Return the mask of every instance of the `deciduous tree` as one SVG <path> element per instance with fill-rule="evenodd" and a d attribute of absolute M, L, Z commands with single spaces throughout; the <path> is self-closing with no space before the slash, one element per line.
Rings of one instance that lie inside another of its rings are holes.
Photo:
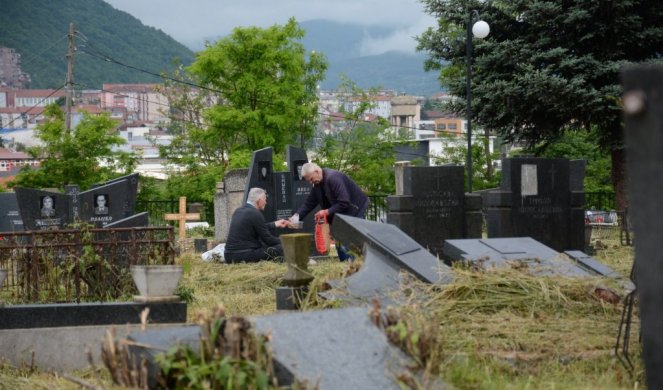
<path fill-rule="evenodd" d="M 120 175 L 132 172 L 136 162 L 135 156 L 129 153 L 114 150 L 113 147 L 126 143 L 115 131 L 116 123 L 108 114 L 93 116 L 84 114 L 81 122 L 69 132 L 65 130 L 63 112 L 56 104 L 47 107 L 44 113 L 46 121 L 37 127 L 36 135 L 44 145 L 27 148 L 27 151 L 32 157 L 42 159 L 40 169 L 25 167 L 9 185 L 14 186 L 52 188 L 62 188 L 67 184 L 77 184 L 83 189 L 89 188 L 92 184 L 104 181 Z"/>

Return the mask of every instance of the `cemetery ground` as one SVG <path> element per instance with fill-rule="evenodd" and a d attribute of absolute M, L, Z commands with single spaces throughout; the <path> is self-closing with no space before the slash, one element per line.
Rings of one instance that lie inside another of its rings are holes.
<path fill-rule="evenodd" d="M 454 283 L 442 289 L 412 281 L 405 287 L 410 298 L 407 304 L 397 308 L 367 308 L 367 312 L 379 310 L 389 314 L 392 324 L 387 331 L 391 340 L 413 355 L 424 375 L 418 379 L 422 389 L 427 375 L 438 377 L 455 389 L 558 388 L 622 389 L 643 387 L 644 370 L 639 355 L 637 305 L 634 313 L 630 356 L 635 365 L 634 373 L 629 373 L 614 355 L 614 348 L 623 307 L 597 295 L 595 289 L 598 285 L 620 291 L 616 283 L 603 279 L 582 279 L 534 277 L 518 268 L 503 270 L 477 270 L 456 268 L 457 278 Z M 202 262 L 197 254 L 185 253 L 176 260 L 185 267 L 185 275 L 180 285 L 180 295 L 190 299 L 188 322 L 195 323 L 199 312 L 211 312 L 221 303 L 227 314 L 245 316 L 269 314 L 275 311 L 275 290 L 286 268 L 284 264 L 266 262 L 255 264 L 228 265 Z M 53 374 L 31 370 L 27 362 L 24 367 L 16 368 L 4 364 L 0 369 L 0 389 L 81 388 L 71 381 Z M 634 248 L 620 245 L 618 239 L 604 235 L 593 241 L 594 257 L 626 276 L 630 274 Z M 322 260 L 309 268 L 315 276 L 311 296 L 304 304 L 303 310 L 314 310 L 335 305 L 314 297 L 317 290 L 323 289 L 326 281 L 336 279 L 360 265 L 340 263 L 334 260 Z M 98 369 L 72 374 L 77 378 L 100 388 L 116 388 L 100 362 L 96 362 Z M 406 389 L 412 382 L 407 378 L 401 378 Z"/>

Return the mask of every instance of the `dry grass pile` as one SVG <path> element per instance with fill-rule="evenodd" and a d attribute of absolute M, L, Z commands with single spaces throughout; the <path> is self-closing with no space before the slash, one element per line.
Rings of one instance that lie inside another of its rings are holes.
<path fill-rule="evenodd" d="M 266 262 L 247 264 L 236 264 L 208 263 L 202 262 L 195 254 L 186 254 L 178 259 L 179 263 L 183 264 L 185 271 L 181 286 L 192 291 L 194 299 L 189 307 L 188 314 L 189 322 L 195 322 L 197 312 L 211 310 L 220 304 L 226 308 L 227 313 L 234 315 L 260 315 L 274 313 L 276 309 L 275 288 L 281 285 L 282 278 L 286 271 L 286 265 L 282 263 Z M 317 282 L 339 278 L 347 266 L 343 263 L 331 260 L 322 260 L 309 267 L 309 271 L 316 277 L 311 293 L 318 290 Z"/>
<path fill-rule="evenodd" d="M 418 335 L 417 340 L 435 324 L 439 337 L 428 338 L 434 345 L 404 348 L 410 352 L 425 351 L 429 359 L 420 359 L 423 368 L 428 375 L 436 375 L 460 388 L 634 388 L 643 380 L 642 365 L 638 358 L 639 347 L 632 345 L 632 355 L 636 360 L 636 371 L 633 376 L 620 365 L 613 352 L 622 309 L 622 305 L 608 302 L 597 291 L 619 291 L 616 283 L 600 278 L 537 277 L 522 269 L 496 269 L 485 271 L 456 268 L 456 280 L 442 289 L 421 284 L 412 291 L 410 303 L 397 309 L 402 335 Z M 637 313 L 635 319 L 633 339 L 637 339 Z"/>

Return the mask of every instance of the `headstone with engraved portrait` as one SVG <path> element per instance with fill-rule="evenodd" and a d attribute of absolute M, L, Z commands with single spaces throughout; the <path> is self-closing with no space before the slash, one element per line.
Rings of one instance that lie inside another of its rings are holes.
<path fill-rule="evenodd" d="M 69 195 L 49 191 L 17 187 L 15 190 L 19 211 L 25 230 L 51 230 L 63 228 L 71 222 L 70 209 L 70 203 L 71 199 Z"/>
<path fill-rule="evenodd" d="M 138 189 L 139 175 L 138 173 L 123 176 L 110 180 L 106 182 L 93 185 L 91 189 L 119 182 L 124 183 L 126 196 L 122 200 L 122 206 L 124 214 L 124 217 L 129 217 L 133 215 L 135 210 L 137 193 Z M 98 215 L 104 215 L 102 210 Z M 110 201 L 106 198 L 106 202 Z"/>
<path fill-rule="evenodd" d="M 131 188 L 127 179 L 110 181 L 106 184 L 94 187 L 89 190 L 78 193 L 77 195 L 79 206 L 79 215 L 80 221 L 93 224 L 97 227 L 102 227 L 133 215 L 133 210 L 129 210 L 130 205 L 135 203 L 135 194 L 127 190 Z"/>

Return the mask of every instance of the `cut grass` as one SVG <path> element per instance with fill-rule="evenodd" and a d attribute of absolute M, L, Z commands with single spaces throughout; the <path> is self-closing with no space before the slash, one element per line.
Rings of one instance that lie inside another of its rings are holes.
<path fill-rule="evenodd" d="M 637 343 L 638 318 L 635 312 L 631 351 L 637 369 L 632 377 L 616 359 L 613 352 L 622 306 L 610 304 L 597 298 L 593 291 L 597 285 L 618 290 L 617 284 L 601 278 L 584 279 L 537 277 L 518 269 L 479 271 L 457 268 L 455 281 L 443 289 L 417 282 L 408 283 L 407 292 L 410 299 L 407 304 L 393 309 L 401 320 L 404 337 L 419 341 L 423 340 L 431 345 L 413 344 L 418 351 L 427 350 L 427 356 L 418 358 L 425 372 L 459 389 L 625 389 L 643 387 L 643 371 Z M 193 293 L 194 301 L 189 305 L 188 320 L 193 323 L 199 311 L 210 311 L 220 304 L 224 306 L 228 315 L 261 315 L 275 312 L 275 287 L 279 286 L 286 269 L 284 264 L 268 263 L 228 265 L 202 262 L 196 254 L 185 254 L 177 260 L 186 267 L 181 285 Z M 71 383 L 48 374 L 27 374 L 6 367 L 0 370 L 0 388 L 46 388 L 76 388 Z M 631 268 L 633 252 L 631 247 L 624 247 L 604 239 L 597 247 L 595 257 L 627 276 Z M 339 278 L 348 268 L 348 264 L 333 260 L 319 262 L 309 268 L 316 278 L 312 292 L 325 281 Z M 318 309 L 324 302 L 311 298 L 306 309 Z M 431 328 L 437 331 L 436 337 L 424 337 Z M 102 385 L 107 388 L 114 388 L 106 379 Z M 81 377 L 90 379 L 89 373 Z"/>

